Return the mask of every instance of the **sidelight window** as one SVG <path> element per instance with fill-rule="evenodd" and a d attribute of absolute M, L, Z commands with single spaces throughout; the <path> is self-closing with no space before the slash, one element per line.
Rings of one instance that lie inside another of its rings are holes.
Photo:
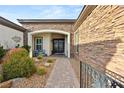
<path fill-rule="evenodd" d="M 35 50 L 43 50 L 43 38 L 35 38 Z"/>

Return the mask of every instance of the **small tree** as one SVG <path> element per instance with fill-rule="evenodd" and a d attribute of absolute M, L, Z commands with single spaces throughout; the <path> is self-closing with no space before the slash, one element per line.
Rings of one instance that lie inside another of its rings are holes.
<path fill-rule="evenodd" d="M 12 36 L 12 40 L 16 43 L 16 46 L 14 47 L 19 48 L 20 45 L 18 44 L 21 40 L 21 37 L 17 36 L 14 36 L 13 38 Z"/>

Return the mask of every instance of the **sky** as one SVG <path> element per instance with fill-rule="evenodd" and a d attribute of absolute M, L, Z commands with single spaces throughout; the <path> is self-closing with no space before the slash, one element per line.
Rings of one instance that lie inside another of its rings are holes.
<path fill-rule="evenodd" d="M 19 24 L 17 20 L 15 19 L 76 19 L 79 15 L 83 7 L 84 6 L 78 5 L 0 5 L 0 16 L 1 16 L 15 23 Z"/>

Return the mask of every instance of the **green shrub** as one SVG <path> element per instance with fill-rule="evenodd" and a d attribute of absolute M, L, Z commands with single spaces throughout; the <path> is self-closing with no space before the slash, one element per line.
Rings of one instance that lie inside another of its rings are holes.
<path fill-rule="evenodd" d="M 29 52 L 30 52 L 30 50 L 31 46 L 27 45 L 25 45 L 21 47 L 24 48 Z"/>
<path fill-rule="evenodd" d="M 3 77 L 2 73 L 1 75 L 0 73 L 0 83 L 4 80 Z"/>
<path fill-rule="evenodd" d="M 37 68 L 37 73 L 38 75 L 42 75 L 46 74 L 47 71 L 45 67 L 41 67 Z"/>
<path fill-rule="evenodd" d="M 5 49 L 4 51 L 3 46 L 0 46 L 0 60 L 5 54 Z"/>
<path fill-rule="evenodd" d="M 47 62 L 49 63 L 53 63 L 53 60 L 52 59 L 48 59 Z"/>
<path fill-rule="evenodd" d="M 32 59 L 28 57 L 26 57 L 20 58 L 20 59 L 15 57 L 15 60 L 14 58 L 10 60 L 9 60 L 2 65 L 3 71 L 3 75 L 5 80 L 7 80 L 20 77 L 28 77 L 32 75 L 35 71 L 36 69 Z"/>
<path fill-rule="evenodd" d="M 44 58 L 40 55 L 39 54 L 37 58 L 40 59 Z"/>
<path fill-rule="evenodd" d="M 17 59 L 23 57 L 27 57 L 28 55 L 28 51 L 26 49 L 20 48 L 15 48 L 13 49 L 12 49 L 6 53 L 5 59 L 6 61 L 14 58 L 15 59 L 16 58 Z"/>
<path fill-rule="evenodd" d="M 17 48 L 10 50 L 12 56 L 15 55 L 17 55 L 21 57 L 27 57 L 29 55 L 27 50 L 22 48 Z"/>
<path fill-rule="evenodd" d="M 17 49 L 11 50 L 8 52 L 7 59 L 3 64 L 2 66 L 3 72 L 3 76 L 5 80 L 11 79 L 19 77 L 28 77 L 32 75 L 36 70 L 34 63 L 32 59 L 28 57 L 28 52 L 24 49 L 20 49 L 21 48 Z"/>
<path fill-rule="evenodd" d="M 43 59 L 42 53 L 41 52 L 39 53 L 37 58 L 41 60 Z"/>

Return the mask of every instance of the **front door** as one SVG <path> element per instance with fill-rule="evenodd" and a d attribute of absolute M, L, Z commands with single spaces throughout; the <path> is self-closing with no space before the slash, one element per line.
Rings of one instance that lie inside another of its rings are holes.
<path fill-rule="evenodd" d="M 54 39 L 53 42 L 53 51 L 54 55 L 56 53 L 64 53 L 64 39 Z"/>

